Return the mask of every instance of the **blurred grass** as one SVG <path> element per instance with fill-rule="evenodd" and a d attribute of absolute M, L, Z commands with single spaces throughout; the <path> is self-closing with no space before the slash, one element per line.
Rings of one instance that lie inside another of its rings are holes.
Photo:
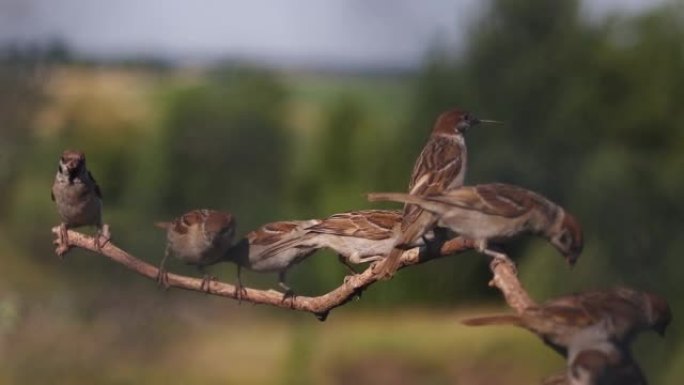
<path fill-rule="evenodd" d="M 241 307 L 202 297 L 179 295 L 173 292 L 150 299 L 140 299 L 125 291 L 112 293 L 89 316 L 79 316 L 68 306 L 55 299 L 37 305 L 21 304 L 20 319 L 1 334 L 0 371 L 4 384 L 52 383 L 57 384 L 159 384 L 163 383 L 242 384 L 353 384 L 393 383 L 400 384 L 494 384 L 505 380 L 507 384 L 527 384 L 562 366 L 562 361 L 552 355 L 535 339 L 526 333 L 512 328 L 470 329 L 458 324 L 458 319 L 471 314 L 480 314 L 479 310 L 450 313 L 421 310 L 413 311 L 334 314 L 324 325 L 308 315 L 283 315 L 268 311 L 254 311 L 249 304 Z M 519 357 L 515 362 L 510 361 L 511 356 Z M 486 367 L 498 369 L 483 372 Z"/>

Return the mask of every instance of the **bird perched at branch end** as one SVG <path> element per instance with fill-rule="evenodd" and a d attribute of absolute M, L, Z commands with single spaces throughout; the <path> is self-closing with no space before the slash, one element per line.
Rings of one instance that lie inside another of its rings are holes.
<path fill-rule="evenodd" d="M 57 252 L 61 257 L 68 249 L 68 229 L 84 226 L 95 226 L 97 230 L 97 235 L 95 239 L 95 246 L 99 249 L 105 245 L 110 238 L 109 226 L 102 223 L 102 194 L 97 183 L 86 166 L 86 159 L 83 151 L 65 150 L 59 158 L 58 167 L 51 191 L 51 198 L 56 204 L 61 221 L 59 229 L 59 237 L 56 242 L 58 246 Z"/>

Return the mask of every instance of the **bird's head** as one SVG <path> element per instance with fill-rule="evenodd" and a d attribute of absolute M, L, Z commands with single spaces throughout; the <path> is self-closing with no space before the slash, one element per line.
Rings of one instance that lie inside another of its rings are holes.
<path fill-rule="evenodd" d="M 583 249 L 583 233 L 580 225 L 576 218 L 567 212 L 563 212 L 563 216 L 559 226 L 555 230 L 550 239 L 551 242 L 556 248 L 566 259 L 571 266 L 574 266 L 578 259 Z"/>
<path fill-rule="evenodd" d="M 672 315 L 670 307 L 667 301 L 663 298 L 655 294 L 649 293 L 645 293 L 646 310 L 646 314 L 648 318 L 650 328 L 662 336 L 664 336 L 665 332 L 671 321 Z"/>
<path fill-rule="evenodd" d="M 85 164 L 86 162 L 84 153 L 80 151 L 69 150 L 65 150 L 62 154 L 59 160 L 59 166 L 58 171 L 62 174 L 67 175 L 70 181 L 71 181 L 82 173 L 85 169 Z"/>
<path fill-rule="evenodd" d="M 482 120 L 477 118 L 468 112 L 454 107 L 453 109 L 443 112 L 438 118 L 435 124 L 434 132 L 438 132 L 452 134 L 464 134 L 468 129 L 481 123 L 501 123 L 493 120 Z"/>

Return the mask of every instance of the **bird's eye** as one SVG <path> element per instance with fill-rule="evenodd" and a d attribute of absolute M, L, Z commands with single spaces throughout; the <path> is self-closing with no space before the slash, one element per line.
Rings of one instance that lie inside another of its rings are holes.
<path fill-rule="evenodd" d="M 566 232 L 564 232 L 561 236 L 560 241 L 562 244 L 567 246 L 570 244 L 571 240 L 571 239 L 570 235 Z"/>
<path fill-rule="evenodd" d="M 471 114 L 467 113 L 463 115 L 462 118 L 463 121 L 467 122 L 471 120 L 472 120 Z"/>

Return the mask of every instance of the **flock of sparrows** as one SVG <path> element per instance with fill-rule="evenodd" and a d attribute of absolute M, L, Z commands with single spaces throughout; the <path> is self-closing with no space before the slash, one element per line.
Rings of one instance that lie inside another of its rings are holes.
<path fill-rule="evenodd" d="M 372 201 L 392 201 L 404 203 L 403 211 L 377 210 L 350 211 L 319 219 L 274 222 L 250 232 L 236 242 L 236 220 L 230 213 L 204 209 L 190 211 L 169 222 L 160 222 L 155 225 L 166 230 L 167 246 L 159 271 L 159 284 L 166 285 L 165 261 L 170 254 L 183 262 L 203 268 L 223 261 L 234 262 L 238 267 L 238 290 L 242 290 L 241 267 L 260 272 L 278 272 L 280 287 L 290 296 L 292 291 L 285 281 L 288 269 L 324 247 L 338 253 L 341 262 L 354 271 L 353 265 L 375 261 L 375 273 L 382 277 L 390 278 L 400 266 L 402 253 L 408 249 L 427 246 L 458 235 L 472 240 L 480 252 L 498 260 L 509 260 L 500 246 L 519 235 L 528 234 L 543 237 L 561 253 L 570 265 L 575 264 L 583 249 L 583 234 L 578 221 L 562 207 L 535 192 L 513 185 L 498 183 L 464 186 L 467 163 L 466 131 L 470 128 L 484 122 L 459 109 L 453 109 L 440 114 L 425 146 L 415 163 L 407 193 L 372 193 L 367 196 Z M 670 319 L 668 304 L 659 297 L 627 289 L 617 289 L 610 291 L 586 293 L 554 300 L 520 315 L 469 320 L 468 324 L 510 323 L 527 328 L 542 337 L 545 342 L 568 357 L 569 369 L 564 384 L 636 384 L 642 382 L 606 382 L 606 373 L 644 378 L 625 348 L 638 331 L 649 328 L 662 332 Z M 77 151 L 63 151 L 51 193 L 61 219 L 57 251 L 60 255 L 67 250 L 67 229 L 88 225 L 97 226 L 96 247 L 101 248 L 109 239 L 109 228 L 102 221 L 102 194 L 91 173 L 87 170 L 84 153 Z M 211 276 L 204 274 L 203 288 L 208 289 Z"/>

